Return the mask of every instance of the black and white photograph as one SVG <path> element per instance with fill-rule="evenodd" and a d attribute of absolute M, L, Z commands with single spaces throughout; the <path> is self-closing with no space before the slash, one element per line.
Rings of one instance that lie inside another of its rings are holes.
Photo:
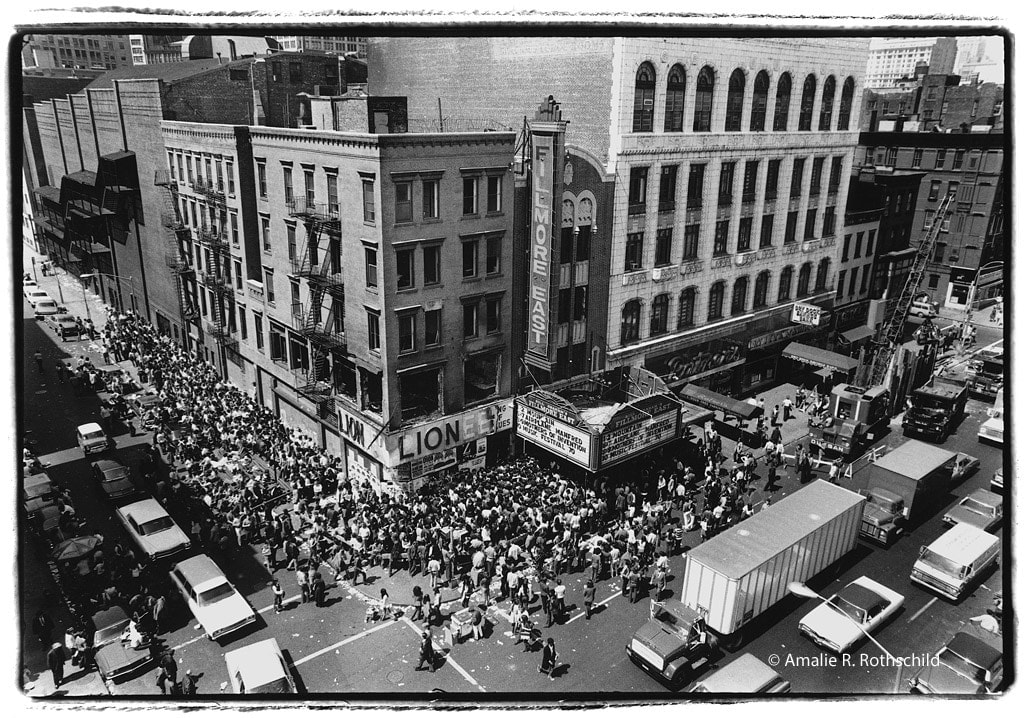
<path fill-rule="evenodd" d="M 9 529 L 12 585 L 10 690 L 23 708 L 354 705 L 515 707 L 755 702 L 906 696 L 1003 696 L 1014 683 L 1012 444 L 1003 434 L 1010 361 L 1013 33 L 998 19 L 845 20 L 664 15 L 581 21 L 531 14 L 479 24 L 463 16 L 272 18 L 159 14 L 123 9 L 23 18 L 9 28 L 10 450 L 21 455 Z M 935 701 L 910 700 L 904 708 L 930 711 Z"/>

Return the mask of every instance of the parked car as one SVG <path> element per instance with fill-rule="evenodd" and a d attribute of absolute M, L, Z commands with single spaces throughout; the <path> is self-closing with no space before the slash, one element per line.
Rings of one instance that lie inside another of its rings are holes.
<path fill-rule="evenodd" d="M 239 694 L 293 694 L 297 692 L 294 681 L 275 638 L 271 638 L 227 653 L 224 657 L 233 693 Z"/>
<path fill-rule="evenodd" d="M 62 309 L 54 299 L 39 299 L 34 305 L 34 315 L 37 320 L 41 319 L 61 313 Z"/>
<path fill-rule="evenodd" d="M 23 295 L 27 298 L 29 292 L 35 290 L 39 290 L 38 284 L 33 278 L 29 277 L 22 280 L 23 286 Z"/>
<path fill-rule="evenodd" d="M 142 417 L 147 411 L 160 403 L 159 397 L 155 393 L 139 392 L 124 397 L 126 402 L 136 416 Z"/>
<path fill-rule="evenodd" d="M 1003 663 L 1002 640 L 1000 636 L 968 623 L 963 630 L 957 633 L 938 651 L 935 663 L 928 662 L 910 679 L 911 692 L 927 694 L 988 694 L 998 692 L 1003 680 Z"/>
<path fill-rule="evenodd" d="M 909 310 L 909 315 L 924 318 L 935 318 L 937 314 L 936 304 L 923 297 L 920 297 L 914 300 Z"/>
<path fill-rule="evenodd" d="M 151 559 L 166 557 L 190 548 L 191 543 L 187 535 L 177 525 L 156 499 L 149 498 L 117 509 L 116 515 L 136 545 Z"/>
<path fill-rule="evenodd" d="M 37 302 L 45 300 L 51 300 L 51 299 L 47 292 L 37 287 L 32 288 L 26 288 L 25 297 L 32 307 L 35 307 Z"/>
<path fill-rule="evenodd" d="M 749 653 L 744 653 L 732 662 L 716 671 L 697 683 L 691 690 L 692 693 L 713 693 L 717 694 L 734 693 L 755 693 L 759 694 L 786 693 L 791 692 L 791 684 L 764 662 Z"/>
<path fill-rule="evenodd" d="M 170 571 L 170 577 L 209 639 L 216 640 L 256 622 L 255 613 L 243 596 L 239 593 L 209 556 L 203 554 L 177 563 Z"/>
<path fill-rule="evenodd" d="M 865 632 L 870 633 L 874 631 L 900 608 L 904 601 L 904 596 L 863 575 L 856 579 L 815 608 L 800 621 L 799 630 L 820 646 L 838 653 L 845 653 L 864 637 Z"/>
<path fill-rule="evenodd" d="M 946 523 L 953 525 L 960 523 L 966 523 L 986 531 L 990 531 L 1002 520 L 1003 512 L 1003 498 L 992 491 L 983 488 L 976 490 L 962 499 L 942 517 Z"/>
<path fill-rule="evenodd" d="M 87 457 L 89 453 L 96 452 L 100 452 L 113 447 L 113 441 L 108 437 L 103 429 L 98 423 L 93 422 L 77 426 L 77 443 Z"/>
<path fill-rule="evenodd" d="M 73 315 L 66 312 L 62 312 L 46 317 L 46 321 L 57 336 L 66 341 L 68 337 L 77 337 L 79 334 L 78 325 Z"/>
<path fill-rule="evenodd" d="M 110 499 L 122 498 L 134 494 L 137 490 L 131 479 L 128 468 L 116 460 L 104 459 L 91 464 L 92 476 L 98 487 Z"/>
<path fill-rule="evenodd" d="M 1002 493 L 1004 484 L 1003 481 L 1003 467 L 999 467 L 993 475 L 990 485 L 991 491 Z"/>
<path fill-rule="evenodd" d="M 155 660 L 151 648 L 135 649 L 120 639 L 130 620 L 122 607 L 115 606 L 95 614 L 91 619 L 96 627 L 96 632 L 93 638 L 94 658 L 98 671 L 103 679 L 116 682 L 149 667 Z"/>

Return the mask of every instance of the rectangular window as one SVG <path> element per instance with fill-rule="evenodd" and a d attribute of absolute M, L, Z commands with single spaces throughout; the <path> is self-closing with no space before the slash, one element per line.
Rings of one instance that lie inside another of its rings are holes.
<path fill-rule="evenodd" d="M 478 213 L 478 179 L 474 177 L 463 177 L 463 215 L 474 215 Z"/>
<path fill-rule="evenodd" d="M 368 344 L 368 348 L 372 351 L 380 351 L 380 336 L 379 317 L 376 313 L 367 310 Z"/>
<path fill-rule="evenodd" d="M 773 243 L 774 217 L 774 214 L 767 214 L 762 217 L 760 232 L 760 240 L 759 247 L 764 248 L 771 247 Z"/>
<path fill-rule="evenodd" d="M 655 267 L 671 264 L 672 236 L 672 228 L 663 228 L 657 230 L 656 237 L 655 260 Z"/>
<path fill-rule="evenodd" d="M 435 219 L 439 218 L 439 180 L 433 179 L 422 181 L 423 201 L 423 219 Z"/>
<path fill-rule="evenodd" d="M 275 301 L 274 278 L 274 272 L 272 269 L 264 268 L 264 285 L 265 295 L 267 302 L 273 304 Z"/>
<path fill-rule="evenodd" d="M 856 259 L 861 257 L 861 249 L 862 239 L 865 232 L 857 232 L 854 250 L 854 258 Z"/>
<path fill-rule="evenodd" d="M 397 288 L 398 290 L 413 288 L 415 285 L 415 250 L 411 248 L 396 250 L 396 262 Z"/>
<path fill-rule="evenodd" d="M 684 236 L 683 259 L 686 260 L 696 259 L 698 255 L 698 251 L 700 227 L 700 224 L 689 224 L 684 229 Z"/>
<path fill-rule="evenodd" d="M 766 180 L 765 199 L 770 200 L 776 199 L 778 192 L 778 183 L 781 164 L 781 159 L 769 160 Z"/>
<path fill-rule="evenodd" d="M 205 176 L 205 184 L 209 186 L 213 184 L 212 167 L 212 160 L 209 158 L 204 158 Z"/>
<path fill-rule="evenodd" d="M 502 176 L 487 176 L 487 202 L 486 209 L 487 213 L 497 213 L 502 211 Z"/>
<path fill-rule="evenodd" d="M 867 243 L 865 252 L 866 256 L 870 256 L 873 252 L 876 230 L 869 230 L 868 235 Z"/>
<path fill-rule="evenodd" d="M 812 208 L 807 211 L 804 232 L 804 239 L 808 240 L 815 238 L 817 208 Z"/>
<path fill-rule="evenodd" d="M 474 302 L 468 302 L 463 305 L 463 334 L 464 338 L 473 338 L 478 336 L 478 303 Z"/>
<path fill-rule="evenodd" d="M 234 164 L 232 161 L 226 161 L 225 167 L 225 171 L 227 182 L 227 193 L 230 195 L 235 195 L 235 189 Z"/>
<path fill-rule="evenodd" d="M 560 264 L 567 264 L 573 262 L 573 236 L 575 232 L 573 227 L 569 226 L 562 226 L 560 234 L 560 249 L 559 253 L 560 257 Z"/>
<path fill-rule="evenodd" d="M 840 298 L 844 296 L 845 286 L 846 270 L 840 270 L 838 274 L 837 281 L 837 298 Z"/>
<path fill-rule="evenodd" d="M 835 207 L 830 205 L 826 207 L 823 219 L 823 237 L 830 237 L 834 235 L 836 222 Z"/>
<path fill-rule="evenodd" d="M 735 168 L 735 162 L 726 162 L 721 164 L 718 198 L 718 206 L 723 207 L 731 205 L 733 194 L 733 184 Z"/>
<path fill-rule="evenodd" d="M 924 215 L 924 222 L 923 227 L 925 230 L 930 229 L 934 221 L 935 210 L 925 210 Z"/>
<path fill-rule="evenodd" d="M 267 198 L 267 184 L 266 167 L 265 162 L 257 162 L 257 173 L 259 197 L 265 199 Z"/>
<path fill-rule="evenodd" d="M 440 245 L 427 245 L 423 247 L 424 281 L 424 285 L 434 285 L 440 283 L 441 271 L 441 249 Z"/>
<path fill-rule="evenodd" d="M 933 201 L 938 199 L 941 187 L 941 180 L 931 180 L 930 187 L 928 196 L 928 200 Z"/>
<path fill-rule="evenodd" d="M 948 183 L 947 190 L 947 196 L 951 197 L 955 200 L 957 199 L 958 195 L 959 182 L 952 182 L 952 181 Z"/>
<path fill-rule="evenodd" d="M 462 274 L 463 278 L 472 278 L 477 276 L 478 252 L 478 240 L 471 240 L 462 242 Z"/>
<path fill-rule="evenodd" d="M 485 273 L 488 275 L 496 275 L 501 273 L 502 243 L 502 238 L 499 236 L 493 236 L 487 238 L 487 250 L 485 266 Z"/>
<path fill-rule="evenodd" d="M 867 289 L 867 287 L 870 275 L 870 265 L 865 266 L 859 292 L 863 294 Z M 851 279 L 851 288 L 853 283 L 852 278 Z"/>
<path fill-rule="evenodd" d="M 412 182 L 398 182 L 394 184 L 395 192 L 395 223 L 407 223 L 413 221 Z"/>
<path fill-rule="evenodd" d="M 314 175 L 313 170 L 308 169 L 304 169 L 304 188 L 305 202 L 308 208 L 315 206 L 316 202 Z"/>
<path fill-rule="evenodd" d="M 946 243 L 940 242 L 936 242 L 933 255 L 933 262 L 937 263 L 941 263 L 945 260 Z"/>
<path fill-rule="evenodd" d="M 368 247 L 364 248 L 366 283 L 366 287 L 374 288 L 378 286 L 377 271 L 377 249 Z"/>
<path fill-rule="evenodd" d="M 832 157 L 828 186 L 828 194 L 834 194 L 838 192 L 840 185 L 842 176 L 843 156 Z"/>
<path fill-rule="evenodd" d="M 243 290 L 243 277 L 241 260 L 233 259 L 234 271 L 235 288 L 239 290 Z"/>
<path fill-rule="evenodd" d="M 698 209 L 702 207 L 704 179 L 706 164 L 690 164 L 687 191 L 687 209 Z"/>
<path fill-rule="evenodd" d="M 188 182 L 190 186 L 194 185 L 195 179 L 193 165 L 193 159 L 191 155 L 186 155 L 186 163 Z"/>
<path fill-rule="evenodd" d="M 300 304 L 300 291 L 298 279 L 289 279 L 290 293 L 290 298 L 293 308 L 293 312 Z"/>
<path fill-rule="evenodd" d="M 859 267 L 853 267 L 850 271 L 850 293 L 854 294 L 856 290 L 856 285 L 859 269 Z M 865 279 L 868 275 L 866 270 L 864 275 Z"/>
<path fill-rule="evenodd" d="M 494 297 L 486 299 L 486 330 L 487 334 L 493 334 L 501 332 L 501 311 L 502 301 L 501 297 Z"/>
<path fill-rule="evenodd" d="M 592 229 L 591 225 L 584 225 L 579 228 L 579 233 L 575 241 L 576 252 L 575 257 L 575 261 L 580 262 L 589 260 L 590 256 L 590 242 Z"/>
<path fill-rule="evenodd" d="M 787 219 L 784 237 L 784 244 L 788 244 L 796 241 L 796 236 L 798 217 L 798 211 L 792 211 L 787 214 Z"/>
<path fill-rule="evenodd" d="M 588 286 L 579 286 L 575 288 L 573 304 L 573 321 L 581 321 L 586 319 Z"/>
<path fill-rule="evenodd" d="M 441 310 L 437 309 L 435 310 L 428 310 L 424 312 L 425 322 L 425 346 L 436 346 L 441 344 L 442 337 Z"/>
<path fill-rule="evenodd" d="M 820 194 L 821 183 L 825 158 L 823 157 L 817 157 L 813 159 L 811 179 L 809 192 L 809 196 L 816 196 Z"/>
<path fill-rule="evenodd" d="M 326 179 L 327 185 L 328 207 L 328 213 L 332 216 L 337 216 L 339 213 L 338 186 L 338 179 L 336 174 L 327 174 Z"/>
<path fill-rule="evenodd" d="M 943 169 L 945 164 L 947 149 L 941 149 L 937 151 L 935 169 Z"/>
<path fill-rule="evenodd" d="M 180 152 L 176 154 L 177 172 L 177 179 L 180 183 L 184 181 L 183 156 Z"/>
<path fill-rule="evenodd" d="M 300 84 L 302 81 L 302 64 L 299 62 L 289 62 L 289 82 L 292 84 Z"/>
<path fill-rule="evenodd" d="M 737 252 L 745 252 L 751 249 L 752 217 L 741 217 L 738 228 Z"/>
<path fill-rule="evenodd" d="M 236 247 L 239 246 L 239 236 L 237 215 L 235 212 L 231 212 L 229 217 L 230 225 L 231 239 L 232 245 Z"/>
<path fill-rule="evenodd" d="M 628 213 L 632 215 L 646 213 L 648 167 L 632 167 L 630 173 L 628 203 Z"/>
<path fill-rule="evenodd" d="M 627 238 L 625 252 L 625 272 L 641 269 L 643 265 L 643 232 L 627 234 Z"/>
<path fill-rule="evenodd" d="M 270 232 L 270 221 L 268 217 L 260 217 L 261 225 L 261 233 L 263 249 L 264 252 L 268 253 L 272 252 L 272 248 Z"/>
<path fill-rule="evenodd" d="M 568 288 L 559 289 L 558 299 L 557 318 L 557 323 L 562 324 L 567 324 L 570 320 L 572 305 L 572 290 Z"/>
<path fill-rule="evenodd" d="M 954 155 L 952 167 L 953 170 L 958 170 L 962 168 L 964 156 L 965 154 L 964 150 L 955 150 Z"/>
<path fill-rule="evenodd" d="M 794 160 L 793 171 L 791 180 L 790 199 L 800 197 L 802 192 L 802 178 L 805 162 L 805 158 L 798 158 Z"/>
<path fill-rule="evenodd" d="M 842 252 L 841 257 L 841 261 L 844 262 L 848 261 L 849 257 L 849 250 L 852 237 L 852 234 L 846 234 L 844 238 Z"/>
<path fill-rule="evenodd" d="M 742 202 L 746 203 L 755 201 L 757 176 L 759 165 L 759 160 L 745 161 L 742 194 Z"/>
<path fill-rule="evenodd" d="M 254 332 L 257 350 L 263 352 L 264 348 L 263 322 L 262 315 L 254 312 L 253 316 L 254 320 Z"/>
<path fill-rule="evenodd" d="M 914 149 L 912 158 L 911 167 L 914 168 L 920 168 L 923 156 L 923 149 L 919 148 Z"/>
<path fill-rule="evenodd" d="M 713 256 L 721 256 L 727 254 L 727 247 L 729 228 L 729 220 L 724 220 L 716 223 L 713 250 Z"/>
<path fill-rule="evenodd" d="M 898 153 L 898 148 L 887 148 L 886 153 L 885 164 L 891 167 L 895 167 L 897 159 Z"/>
<path fill-rule="evenodd" d="M 174 152 L 170 151 L 167 151 L 168 164 L 170 175 L 171 180 L 177 180 L 177 175 L 175 167 L 174 156 Z"/>
<path fill-rule="evenodd" d="M 375 224 L 375 208 L 374 185 L 374 181 L 370 179 L 362 179 L 363 212 L 364 223 Z"/>
<path fill-rule="evenodd" d="M 938 288 L 940 278 L 938 274 L 929 274 L 928 287 L 932 289 Z"/>
<path fill-rule="evenodd" d="M 294 261 L 297 256 L 296 228 L 294 224 L 289 223 L 286 224 L 288 256 L 289 260 Z"/>
<path fill-rule="evenodd" d="M 678 165 L 664 165 L 661 169 L 659 188 L 659 212 L 665 212 L 674 211 L 675 207 L 676 184 L 678 168 Z"/>
<path fill-rule="evenodd" d="M 283 184 L 285 203 L 290 206 L 294 204 L 294 196 L 292 170 L 292 167 L 283 167 Z"/>
<path fill-rule="evenodd" d="M 415 351 L 416 323 L 416 313 L 408 312 L 398 315 L 399 352 L 403 353 Z"/>

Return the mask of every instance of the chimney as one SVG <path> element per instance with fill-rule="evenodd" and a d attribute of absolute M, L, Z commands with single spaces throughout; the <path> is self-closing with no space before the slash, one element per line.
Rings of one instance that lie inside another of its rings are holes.
<path fill-rule="evenodd" d="M 222 63 L 222 54 L 219 52 L 216 53 L 216 54 L 218 61 L 218 65 L 221 65 Z"/>

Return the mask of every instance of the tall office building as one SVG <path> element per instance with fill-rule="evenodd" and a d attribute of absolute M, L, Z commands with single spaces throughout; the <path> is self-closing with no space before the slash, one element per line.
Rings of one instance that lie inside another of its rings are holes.
<path fill-rule="evenodd" d="M 893 87 L 901 78 L 913 77 L 919 64 L 927 65 L 929 74 L 949 74 L 953 71 L 957 53 L 957 39 L 948 37 L 943 38 L 931 37 L 913 38 L 876 38 L 871 40 L 866 72 L 863 86 L 870 89 Z"/>
<path fill-rule="evenodd" d="M 128 37 L 123 35 L 34 34 L 26 36 L 22 49 L 22 63 L 24 68 L 50 68 L 111 69 L 132 65 L 132 60 Z"/>

